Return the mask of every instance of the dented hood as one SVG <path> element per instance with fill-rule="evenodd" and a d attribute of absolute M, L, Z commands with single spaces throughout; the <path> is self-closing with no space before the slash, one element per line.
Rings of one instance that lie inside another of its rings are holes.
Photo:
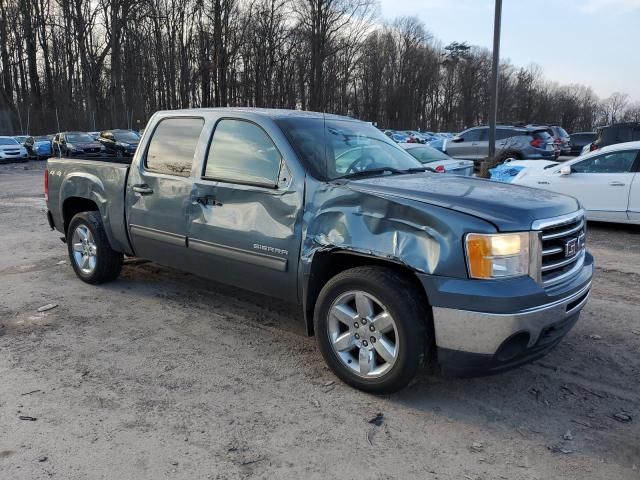
<path fill-rule="evenodd" d="M 579 203 L 571 197 L 543 190 L 491 181 L 483 179 L 441 174 L 421 173 L 404 175 L 389 175 L 348 181 L 347 188 L 365 193 L 388 197 L 401 197 L 446 208 L 478 217 L 492 223 L 501 231 L 514 231 L 529 230 L 535 220 L 553 217 L 574 212 L 579 209 Z"/>

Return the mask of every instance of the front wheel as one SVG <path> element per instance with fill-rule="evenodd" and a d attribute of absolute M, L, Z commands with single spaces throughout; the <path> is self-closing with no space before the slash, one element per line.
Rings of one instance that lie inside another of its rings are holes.
<path fill-rule="evenodd" d="M 108 282 L 116 279 L 120 273 L 123 261 L 122 253 L 114 251 L 109 244 L 100 215 L 95 211 L 77 213 L 71 220 L 67 233 L 67 243 L 69 256 L 76 275 L 86 283 L 97 284 Z"/>
<path fill-rule="evenodd" d="M 405 387 L 414 376 L 425 354 L 425 346 L 430 346 L 432 340 L 427 337 L 429 317 L 421 296 L 412 283 L 394 270 L 382 267 L 358 267 L 343 272 L 331 279 L 321 291 L 316 304 L 314 318 L 315 331 L 320 349 L 327 364 L 338 377 L 355 388 L 377 394 L 392 393 Z"/>

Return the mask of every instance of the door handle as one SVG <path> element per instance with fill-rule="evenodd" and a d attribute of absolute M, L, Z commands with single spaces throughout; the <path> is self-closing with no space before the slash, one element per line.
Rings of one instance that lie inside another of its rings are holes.
<path fill-rule="evenodd" d="M 141 195 L 148 195 L 153 194 L 153 189 L 152 189 L 146 184 L 136 184 L 138 185 L 133 185 L 132 188 L 133 192 L 137 193 Z"/>
<path fill-rule="evenodd" d="M 207 196 L 196 197 L 195 200 L 194 204 L 199 204 L 205 206 L 222 206 L 222 203 L 216 201 L 215 197 L 211 195 L 205 195 Z"/>
<path fill-rule="evenodd" d="M 613 181 L 608 184 L 611 186 L 625 186 L 625 183 L 618 181 Z"/>

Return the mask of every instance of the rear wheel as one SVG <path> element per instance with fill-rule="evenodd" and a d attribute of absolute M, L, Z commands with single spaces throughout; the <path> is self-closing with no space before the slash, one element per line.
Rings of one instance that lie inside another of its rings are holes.
<path fill-rule="evenodd" d="M 67 233 L 67 245 L 71 263 L 77 276 L 86 283 L 97 284 L 115 280 L 118 276 L 121 270 L 123 259 L 122 253 L 117 252 L 112 249 L 108 241 L 99 212 L 91 211 L 76 214 L 71 221 Z"/>
<path fill-rule="evenodd" d="M 426 322 L 430 321 L 421 296 L 412 283 L 392 269 L 381 267 L 358 267 L 343 272 L 331 279 L 322 290 L 317 300 L 314 317 L 316 337 L 321 351 L 328 365 L 336 375 L 351 386 L 372 393 L 391 393 L 405 387 L 416 373 L 425 353 L 425 345 L 430 345 L 430 339 L 426 338 Z"/>
<path fill-rule="evenodd" d="M 522 159 L 522 155 L 521 155 L 517 152 L 510 151 L 506 151 L 498 155 L 497 160 L 498 164 L 516 160 L 520 160 Z"/>

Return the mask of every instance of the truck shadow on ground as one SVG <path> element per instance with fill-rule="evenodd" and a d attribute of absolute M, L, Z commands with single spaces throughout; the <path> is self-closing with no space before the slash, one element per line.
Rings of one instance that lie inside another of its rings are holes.
<path fill-rule="evenodd" d="M 542 444 L 560 455 L 570 452 L 605 455 L 607 460 L 630 466 L 637 463 L 640 456 L 640 433 L 636 422 L 622 423 L 615 419 L 615 413 L 626 412 L 635 415 L 640 396 L 634 387 L 621 388 L 595 372 L 585 371 L 584 366 L 593 364 L 593 353 L 582 339 L 584 335 L 573 330 L 562 343 L 541 360 L 500 375 L 469 379 L 450 378 L 436 373 L 421 372 L 411 386 L 401 392 L 387 397 L 372 397 L 375 402 L 389 402 L 403 408 L 434 414 L 450 421 L 461 421 L 495 429 L 518 440 L 525 439 Z M 279 300 L 220 284 L 150 262 L 133 260 L 126 263 L 120 281 L 101 287 L 107 290 L 127 289 L 130 294 L 159 298 L 164 302 L 187 306 L 203 313 L 225 311 L 233 321 L 251 325 L 252 321 L 268 329 L 265 335 L 279 336 L 284 334 L 309 343 L 307 351 L 301 354 L 311 373 L 324 370 L 323 361 L 312 337 L 307 339 L 300 307 Z M 362 395 L 354 390 L 353 395 Z"/>

